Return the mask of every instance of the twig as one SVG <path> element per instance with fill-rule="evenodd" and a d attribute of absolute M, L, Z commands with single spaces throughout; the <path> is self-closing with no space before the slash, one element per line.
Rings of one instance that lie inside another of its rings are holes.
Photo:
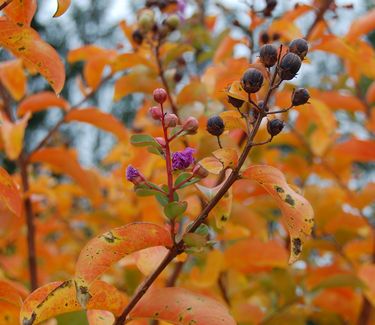
<path fill-rule="evenodd" d="M 305 38 L 307 40 L 310 38 L 313 31 L 317 24 L 322 20 L 325 13 L 333 2 L 333 0 L 325 0 L 321 5 L 318 11 L 314 21 L 307 32 Z"/>
<path fill-rule="evenodd" d="M 0 10 L 2 10 L 10 4 L 13 0 L 7 0 L 2 4 L 0 6 Z"/>
<path fill-rule="evenodd" d="M 227 304 L 229 306 L 231 306 L 231 304 L 228 293 L 226 287 L 225 283 L 226 277 L 226 273 L 222 272 L 221 272 L 218 278 L 217 283 L 220 290 L 222 296 L 224 300 Z"/>

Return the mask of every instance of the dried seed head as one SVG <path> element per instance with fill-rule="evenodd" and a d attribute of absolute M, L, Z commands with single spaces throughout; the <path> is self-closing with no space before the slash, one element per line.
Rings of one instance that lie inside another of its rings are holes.
<path fill-rule="evenodd" d="M 307 103 L 310 97 L 310 95 L 306 88 L 300 88 L 296 90 L 295 90 L 292 96 L 292 105 L 295 106 L 303 105 L 303 104 Z"/>
<path fill-rule="evenodd" d="M 178 118 L 175 114 L 167 113 L 164 117 L 164 124 L 166 128 L 172 128 L 177 126 L 178 122 Z"/>
<path fill-rule="evenodd" d="M 155 22 L 154 16 L 154 12 L 152 10 L 148 9 L 143 9 L 138 18 L 138 25 L 141 30 L 145 32 L 146 32 L 150 31 L 153 27 Z"/>
<path fill-rule="evenodd" d="M 282 130 L 284 126 L 284 122 L 278 119 L 274 119 L 272 120 L 268 120 L 267 126 L 267 130 L 268 132 L 272 137 L 278 135 Z"/>
<path fill-rule="evenodd" d="M 301 38 L 300 38 L 292 41 L 289 46 L 289 51 L 296 54 L 300 57 L 301 60 L 303 60 L 306 55 L 308 51 L 308 42 L 305 40 Z"/>
<path fill-rule="evenodd" d="M 268 68 L 273 66 L 275 65 L 277 61 L 278 53 L 277 49 L 274 45 L 270 44 L 265 44 L 267 45 L 263 45 L 260 51 L 260 60 L 263 64 L 264 66 Z"/>
<path fill-rule="evenodd" d="M 240 99 L 238 99 L 228 95 L 228 102 L 232 105 L 237 108 L 239 108 L 243 105 L 244 101 Z"/>
<path fill-rule="evenodd" d="M 216 136 L 220 136 L 224 131 L 225 127 L 223 119 L 219 116 L 216 115 L 209 118 L 207 122 L 207 131 L 212 135 Z"/>
<path fill-rule="evenodd" d="M 298 55 L 294 54 L 295 53 L 288 52 L 282 59 L 280 63 L 280 69 L 279 73 L 282 80 L 290 80 L 294 78 L 299 70 L 301 66 L 301 60 Z"/>
<path fill-rule="evenodd" d="M 154 100 L 160 104 L 164 103 L 167 99 L 168 96 L 166 91 L 162 88 L 158 88 L 154 90 L 153 95 Z"/>
<path fill-rule="evenodd" d="M 143 36 L 142 32 L 139 30 L 135 30 L 132 34 L 132 38 L 135 43 L 139 45 L 142 44 L 144 36 L 143 38 Z"/>
<path fill-rule="evenodd" d="M 261 33 L 259 37 L 259 42 L 262 44 L 266 44 L 270 42 L 270 35 L 265 31 Z"/>
<path fill-rule="evenodd" d="M 263 75 L 260 70 L 259 70 L 255 68 L 249 68 L 244 74 L 241 80 L 241 84 L 244 90 L 248 93 L 254 93 L 258 92 L 261 87 L 263 83 Z"/>
<path fill-rule="evenodd" d="M 176 30 L 178 27 L 180 23 L 180 19 L 177 14 L 173 14 L 169 16 L 168 16 L 164 22 L 167 27 L 172 31 Z"/>

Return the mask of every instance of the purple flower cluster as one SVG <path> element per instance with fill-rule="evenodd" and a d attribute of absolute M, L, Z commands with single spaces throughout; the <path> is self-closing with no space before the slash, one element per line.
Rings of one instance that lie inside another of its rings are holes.
<path fill-rule="evenodd" d="M 143 180 L 143 178 L 139 171 L 135 168 L 133 166 L 129 165 L 126 170 L 126 179 L 131 182 L 136 183 L 137 183 L 141 180 Z"/>
<path fill-rule="evenodd" d="M 194 159 L 193 154 L 194 154 L 196 150 L 192 148 L 188 147 L 182 151 L 173 153 L 172 158 L 172 164 L 173 170 L 178 170 L 185 169 L 194 163 Z"/>

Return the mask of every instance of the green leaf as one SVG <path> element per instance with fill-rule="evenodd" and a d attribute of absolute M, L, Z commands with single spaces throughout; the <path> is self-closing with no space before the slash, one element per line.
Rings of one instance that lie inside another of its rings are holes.
<path fill-rule="evenodd" d="M 145 134 L 134 134 L 136 135 L 132 135 L 130 140 L 131 144 L 137 147 L 147 146 L 151 146 L 157 148 L 161 148 L 160 144 L 156 142 L 156 141 L 152 136 Z"/>
<path fill-rule="evenodd" d="M 313 288 L 313 292 L 318 290 L 327 288 L 346 287 L 359 288 L 364 289 L 366 286 L 358 277 L 353 274 L 337 274 L 326 278 Z"/>
<path fill-rule="evenodd" d="M 59 325 L 87 325 L 89 324 L 87 320 L 86 311 L 76 311 L 78 312 L 73 312 L 60 315 L 56 317 L 57 323 Z"/>
<path fill-rule="evenodd" d="M 205 236 L 200 235 L 196 233 L 188 233 L 183 236 L 183 240 L 187 246 L 192 247 L 200 248 L 205 246 L 207 242 Z"/>
<path fill-rule="evenodd" d="M 199 235 L 202 236 L 207 236 L 209 232 L 209 227 L 205 224 L 201 224 L 194 233 Z"/>
<path fill-rule="evenodd" d="M 158 202 L 164 207 L 169 203 L 169 198 L 165 195 L 164 195 L 161 193 L 157 193 L 155 196 Z"/>
<path fill-rule="evenodd" d="M 162 152 L 161 148 L 153 146 L 149 146 L 148 151 L 149 152 L 153 154 L 155 154 L 159 156 L 164 157 L 163 150 Z"/>
<path fill-rule="evenodd" d="M 165 207 L 164 210 L 165 215 L 170 219 L 173 219 L 181 215 L 186 211 L 187 207 L 187 203 L 186 201 L 180 202 L 174 202 L 176 201 L 168 203 Z"/>
<path fill-rule="evenodd" d="M 175 185 L 173 186 L 177 187 L 183 182 L 193 175 L 190 173 L 185 172 L 183 173 L 182 173 L 177 177 L 175 181 Z M 179 188 L 181 189 L 186 187 L 199 181 L 200 181 L 200 178 L 195 177 L 193 178 L 184 184 L 180 187 Z"/>
<path fill-rule="evenodd" d="M 152 189 L 146 188 L 139 188 L 135 190 L 136 195 L 139 196 L 143 197 L 148 196 L 153 196 L 159 193 L 161 193 L 157 191 Z"/>

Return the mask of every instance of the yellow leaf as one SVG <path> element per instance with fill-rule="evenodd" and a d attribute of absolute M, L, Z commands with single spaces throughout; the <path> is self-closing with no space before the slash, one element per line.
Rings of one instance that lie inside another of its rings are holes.
<path fill-rule="evenodd" d="M 291 188 L 286 181 L 285 176 L 277 169 L 273 167 L 265 165 L 255 165 L 248 168 L 243 174 L 244 177 L 254 180 L 260 184 L 276 201 L 283 214 L 282 219 L 290 235 L 291 253 L 289 260 L 289 264 L 297 260 L 302 251 L 302 246 L 306 239 L 311 234 L 314 222 L 314 215 L 313 210 L 309 202 L 303 197 L 291 189 Z"/>
<path fill-rule="evenodd" d="M 215 151 L 212 153 L 222 164 L 224 169 L 229 167 L 233 169 L 237 165 L 238 161 L 238 155 L 236 150 L 232 148 L 222 148 L 224 149 L 219 149 Z"/>
<path fill-rule="evenodd" d="M 27 113 L 23 118 L 14 123 L 10 121 L 5 115 L 1 115 L 1 133 L 4 144 L 7 157 L 12 160 L 16 160 L 19 156 L 22 150 L 25 130 L 29 119 L 31 115 Z"/>
<path fill-rule="evenodd" d="M 241 129 L 245 132 L 247 132 L 246 122 L 245 121 L 241 116 L 239 112 L 234 110 L 232 111 L 225 111 L 221 113 L 220 112 L 220 117 L 224 120 L 225 130 L 230 130 Z"/>
<path fill-rule="evenodd" d="M 0 64 L 0 80 L 3 85 L 15 100 L 19 100 L 25 95 L 27 86 L 27 81 L 22 65 L 22 60 L 16 60 L 6 61 Z"/>
<path fill-rule="evenodd" d="M 222 163 L 220 161 L 213 157 L 207 157 L 199 161 L 199 164 L 211 173 L 215 174 L 219 174 L 223 169 L 224 167 Z"/>

